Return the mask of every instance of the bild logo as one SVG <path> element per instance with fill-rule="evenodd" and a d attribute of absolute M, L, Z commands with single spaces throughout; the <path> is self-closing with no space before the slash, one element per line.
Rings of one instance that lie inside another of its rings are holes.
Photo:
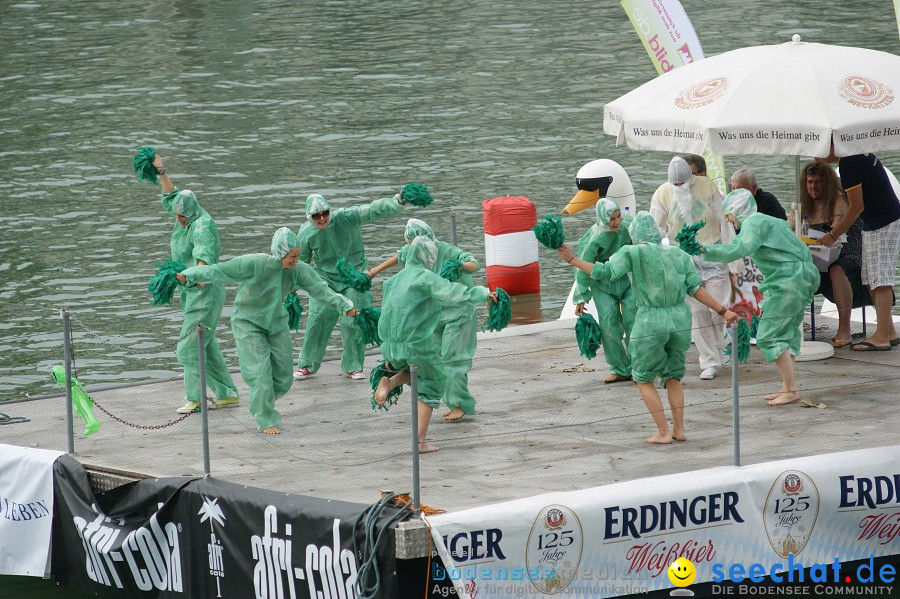
<path fill-rule="evenodd" d="M 529 536 L 526 549 L 526 564 L 530 571 L 540 572 L 540 576 L 530 577 L 532 583 L 539 592 L 546 594 L 556 594 L 564 591 L 577 574 L 583 550 L 583 531 L 577 515 L 570 509 L 561 505 L 551 505 L 544 508 L 538 513 Z"/>
<path fill-rule="evenodd" d="M 778 476 L 772 486 L 766 500 L 764 511 L 764 524 L 770 545 L 777 554 L 784 558 L 790 554 L 799 555 L 808 542 L 816 522 L 820 503 L 817 488 L 811 478 L 801 471 L 786 471 Z"/>

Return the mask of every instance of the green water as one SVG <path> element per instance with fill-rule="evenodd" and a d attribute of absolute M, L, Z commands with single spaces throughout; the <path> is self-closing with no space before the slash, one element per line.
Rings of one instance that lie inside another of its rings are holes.
<path fill-rule="evenodd" d="M 0 3 L 0 350 L 0 400 L 56 391 L 48 369 L 62 360 L 60 307 L 73 312 L 78 375 L 86 385 L 137 381 L 180 373 L 173 351 L 180 322 L 178 308 L 151 306 L 146 283 L 166 254 L 172 222 L 160 209 L 156 187 L 136 182 L 130 170 L 135 146 L 156 145 L 179 187 L 193 189 L 221 229 L 224 257 L 267 249 L 275 227 L 300 225 L 304 196 L 319 191 L 340 207 L 393 194 L 408 181 L 426 182 L 437 196 L 436 204 L 366 228 L 365 239 L 371 261 L 385 259 L 401 242 L 402 225 L 410 215 L 426 219 L 447 240 L 450 208 L 457 212 L 460 246 L 483 256 L 481 200 L 506 194 L 527 195 L 542 213 L 558 211 L 574 193 L 574 174 L 584 162 L 605 156 L 622 164 L 632 179 L 641 208 L 664 178 L 670 155 L 620 149 L 601 130 L 603 105 L 656 75 L 619 3 L 570 1 L 464 2 L 166 2 L 75 0 Z M 683 2 L 708 56 L 752 44 L 780 43 L 799 33 L 808 41 L 864 46 L 899 53 L 900 41 L 890 2 L 867 0 L 844 3 L 828 12 L 820 1 L 689 1 Z M 571 285 L 571 273 L 549 252 L 541 252 L 541 297 L 534 299 L 523 319 L 555 320 Z M 762 186 L 788 201 L 793 194 L 792 159 L 785 157 L 726 158 L 728 171 L 746 165 L 757 169 Z M 574 238 L 592 223 L 589 211 L 566 220 L 567 234 Z M 232 367 L 237 364 L 229 327 L 222 321 L 218 334 Z M 887 167 L 900 174 L 900 154 L 882 155 Z"/>

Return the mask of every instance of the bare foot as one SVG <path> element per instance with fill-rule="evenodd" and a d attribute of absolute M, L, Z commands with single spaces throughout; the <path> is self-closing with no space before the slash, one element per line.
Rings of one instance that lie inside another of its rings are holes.
<path fill-rule="evenodd" d="M 628 376 L 624 376 L 616 373 L 611 373 L 602 379 L 604 384 L 607 384 L 632 380 L 632 378 Z"/>
<path fill-rule="evenodd" d="M 461 420 L 465 415 L 462 409 L 458 408 L 453 408 L 453 409 L 443 414 L 443 420 L 450 422 L 455 422 Z"/>
<path fill-rule="evenodd" d="M 782 394 L 787 392 L 787 390 L 782 388 L 778 392 L 767 394 L 763 396 L 764 400 L 769 401 L 773 400 L 777 398 Z"/>
<path fill-rule="evenodd" d="M 678 431 L 673 429 L 672 434 L 672 438 L 676 441 L 682 442 L 687 440 L 686 436 L 683 430 L 682 431 Z"/>
<path fill-rule="evenodd" d="M 277 435 L 281 432 L 279 428 L 274 426 L 272 426 L 261 430 L 262 433 L 268 435 Z"/>
<path fill-rule="evenodd" d="M 672 434 L 668 433 L 664 434 L 659 432 L 645 439 L 646 443 L 657 444 L 671 444 L 673 440 Z"/>
<path fill-rule="evenodd" d="M 776 397 L 768 401 L 769 406 L 784 405 L 797 401 L 802 398 L 798 392 L 787 392 L 787 391 L 780 394 Z"/>
<path fill-rule="evenodd" d="M 418 448 L 419 454 L 423 454 L 428 453 L 439 451 L 439 448 L 436 446 L 428 444 L 425 442 L 420 442 Z"/>
<path fill-rule="evenodd" d="M 390 390 L 390 380 L 387 376 L 383 376 L 380 381 L 374 395 L 375 402 L 379 407 L 383 407 L 386 403 L 388 394 Z"/>

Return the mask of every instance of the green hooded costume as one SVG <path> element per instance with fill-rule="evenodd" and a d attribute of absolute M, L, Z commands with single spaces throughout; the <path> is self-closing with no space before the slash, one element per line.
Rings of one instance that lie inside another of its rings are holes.
<path fill-rule="evenodd" d="M 462 306 L 473 307 L 488 300 L 491 290 L 482 286 L 468 288 L 462 284 L 448 282 L 434 272 L 439 250 L 435 242 L 424 236 L 414 238 L 406 252 L 404 269 L 384 282 L 379 334 L 383 341 L 381 347 L 383 356 L 395 369 L 402 370 L 412 364 L 418 367 L 418 398 L 433 408 L 437 407 L 445 394 L 446 378 L 441 356 L 442 339 L 438 330 L 443 311 Z"/>
<path fill-rule="evenodd" d="M 459 408 L 466 414 L 471 415 L 475 414 L 475 400 L 468 388 L 468 373 L 472 367 L 477 341 L 477 313 L 474 305 L 461 304 L 454 306 L 447 306 L 441 312 L 436 332 L 441 338 L 441 365 L 446 381 L 444 400 L 445 404 L 452 409 Z M 437 249 L 437 256 L 431 271 L 439 275 L 443 265 L 448 260 L 456 260 L 478 264 L 473 255 L 449 243 L 436 240 L 432 228 L 420 219 L 410 219 L 405 228 L 404 237 L 408 244 L 421 235 L 435 242 Z M 470 289 L 474 286 L 472 273 L 462 269 L 456 282 Z M 398 262 L 402 265 L 406 265 L 411 245 L 406 245 L 398 250 Z"/>
<path fill-rule="evenodd" d="M 575 268 L 575 288 L 573 296 L 573 303 L 589 302 L 592 298 L 598 316 L 604 357 L 612 373 L 628 377 L 632 375 L 630 360 L 626 349 L 634 321 L 635 313 L 634 294 L 628 277 L 604 283 L 593 279 L 585 272 Z M 610 230 L 609 223 L 613 213 L 621 211 L 616 203 L 606 198 L 601 198 L 596 205 L 597 222 L 579 239 L 576 257 L 591 263 L 606 262 L 620 247 L 631 244 L 628 227 L 632 221 L 630 216 L 625 216 L 617 232 Z"/>
<path fill-rule="evenodd" d="M 662 246 L 660 234 L 653 217 L 647 211 L 641 211 L 634 218 L 628 231 L 634 245 L 623 246 L 604 263 L 596 263 L 591 277 L 602 282 L 618 280 L 630 272 L 637 310 L 628 346 L 633 380 L 643 384 L 656 380 L 681 379 L 685 372 L 685 354 L 691 342 L 691 312 L 684 295 L 694 295 L 701 286 L 701 281 L 690 256 L 675 246 Z"/>
<path fill-rule="evenodd" d="M 259 430 L 281 425 L 281 415 L 275 408 L 275 401 L 289 390 L 293 382 L 292 371 L 292 349 L 288 324 L 288 314 L 283 304 L 286 295 L 297 288 L 307 291 L 312 298 L 338 312 L 345 312 L 353 308 L 353 304 L 346 298 L 332 291 L 308 264 L 299 261 L 292 270 L 282 268 L 281 258 L 299 246 L 296 235 L 286 228 L 280 228 L 272 239 L 271 254 L 262 253 L 243 255 L 213 266 L 198 266 L 182 271 L 189 283 L 226 282 L 238 283 L 231 323 L 239 358 L 241 374 L 250 389 L 250 409 Z"/>
<path fill-rule="evenodd" d="M 760 305 L 762 311 L 757 332 L 756 341 L 767 362 L 772 362 L 789 349 L 793 355 L 799 355 L 802 338 L 800 327 L 805 309 L 811 302 L 820 280 L 818 270 L 813 263 L 809 248 L 795 235 L 786 221 L 757 212 L 755 200 L 747 189 L 739 189 L 731 192 L 723 199 L 723 210 L 737 219 L 740 224 L 740 232 L 731 244 L 712 244 L 705 247 L 705 258 L 710 261 L 725 262 L 748 256 L 753 260 L 764 278 L 758 289 L 764 297 Z"/>
<path fill-rule="evenodd" d="M 206 329 L 204 335 L 206 383 L 217 399 L 238 398 L 238 392 L 215 335 L 215 331 L 224 305 L 225 289 L 222 283 L 213 283 L 200 288 L 180 286 L 180 304 L 185 316 L 176 348 L 176 357 L 184 369 L 184 382 L 186 399 L 191 402 L 200 402 L 204 391 L 200 389 L 198 335 L 195 327 L 201 323 Z M 174 217 L 180 215 L 188 218 L 188 224 L 184 228 L 176 221 L 170 240 L 171 259 L 182 262 L 186 267 L 196 266 L 199 260 L 211 265 L 219 262 L 220 240 L 216 223 L 197 201 L 194 193 L 189 190 L 180 191 L 176 187 L 171 193 L 163 194 L 161 200 L 163 208 Z"/>
<path fill-rule="evenodd" d="M 312 194 L 306 199 L 305 212 L 307 220 L 298 231 L 301 261 L 313 264 L 316 271 L 332 290 L 342 294 L 351 300 L 356 308 L 361 309 L 371 305 L 371 293 L 353 290 L 341 282 L 337 272 L 337 263 L 340 258 L 360 272 L 368 269 L 360 227 L 397 214 L 405 208 L 399 201 L 399 195 L 377 200 L 367 205 L 350 207 L 333 211 L 325 198 L 318 194 Z M 347 373 L 363 371 L 365 344 L 362 333 L 352 318 L 311 296 L 305 334 L 298 362 L 298 368 L 304 368 L 313 373 L 318 371 L 333 329 L 339 321 L 342 344 L 341 369 Z M 311 216 L 325 211 L 331 212 L 326 229 L 320 229 L 311 221 Z"/>

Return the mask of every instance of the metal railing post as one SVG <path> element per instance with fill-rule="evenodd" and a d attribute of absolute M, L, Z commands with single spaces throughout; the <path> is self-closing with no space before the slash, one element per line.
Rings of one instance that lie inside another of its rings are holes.
<path fill-rule="evenodd" d="M 204 328 L 202 324 L 197 324 L 198 342 L 199 376 L 199 381 L 201 397 L 201 431 L 203 450 L 204 475 L 208 477 L 210 472 L 209 438 L 208 415 L 208 403 L 206 393 L 205 355 L 204 332 Z"/>
<path fill-rule="evenodd" d="M 418 391 L 417 366 L 410 365 L 410 383 L 412 400 L 411 413 L 412 424 L 413 472 L 413 516 L 417 518 L 420 514 L 420 493 L 419 470 L 418 413 Z"/>
<path fill-rule="evenodd" d="M 65 307 L 60 310 L 63 321 L 64 366 L 65 370 L 66 414 L 67 438 L 67 451 L 70 455 L 74 453 L 74 445 L 72 393 L 71 384 L 72 379 L 71 364 L 72 360 L 71 343 L 71 330 L 70 326 L 69 313 Z"/>
<path fill-rule="evenodd" d="M 734 466 L 740 466 L 740 437 L 739 414 L 739 392 L 738 369 L 738 339 L 736 326 L 732 326 L 728 329 L 731 337 L 732 379 L 733 415 L 732 421 L 733 429 L 733 440 L 734 462 Z"/>
<path fill-rule="evenodd" d="M 455 246 L 457 245 L 457 230 L 456 215 L 455 211 L 451 209 L 450 212 L 450 243 Z"/>

